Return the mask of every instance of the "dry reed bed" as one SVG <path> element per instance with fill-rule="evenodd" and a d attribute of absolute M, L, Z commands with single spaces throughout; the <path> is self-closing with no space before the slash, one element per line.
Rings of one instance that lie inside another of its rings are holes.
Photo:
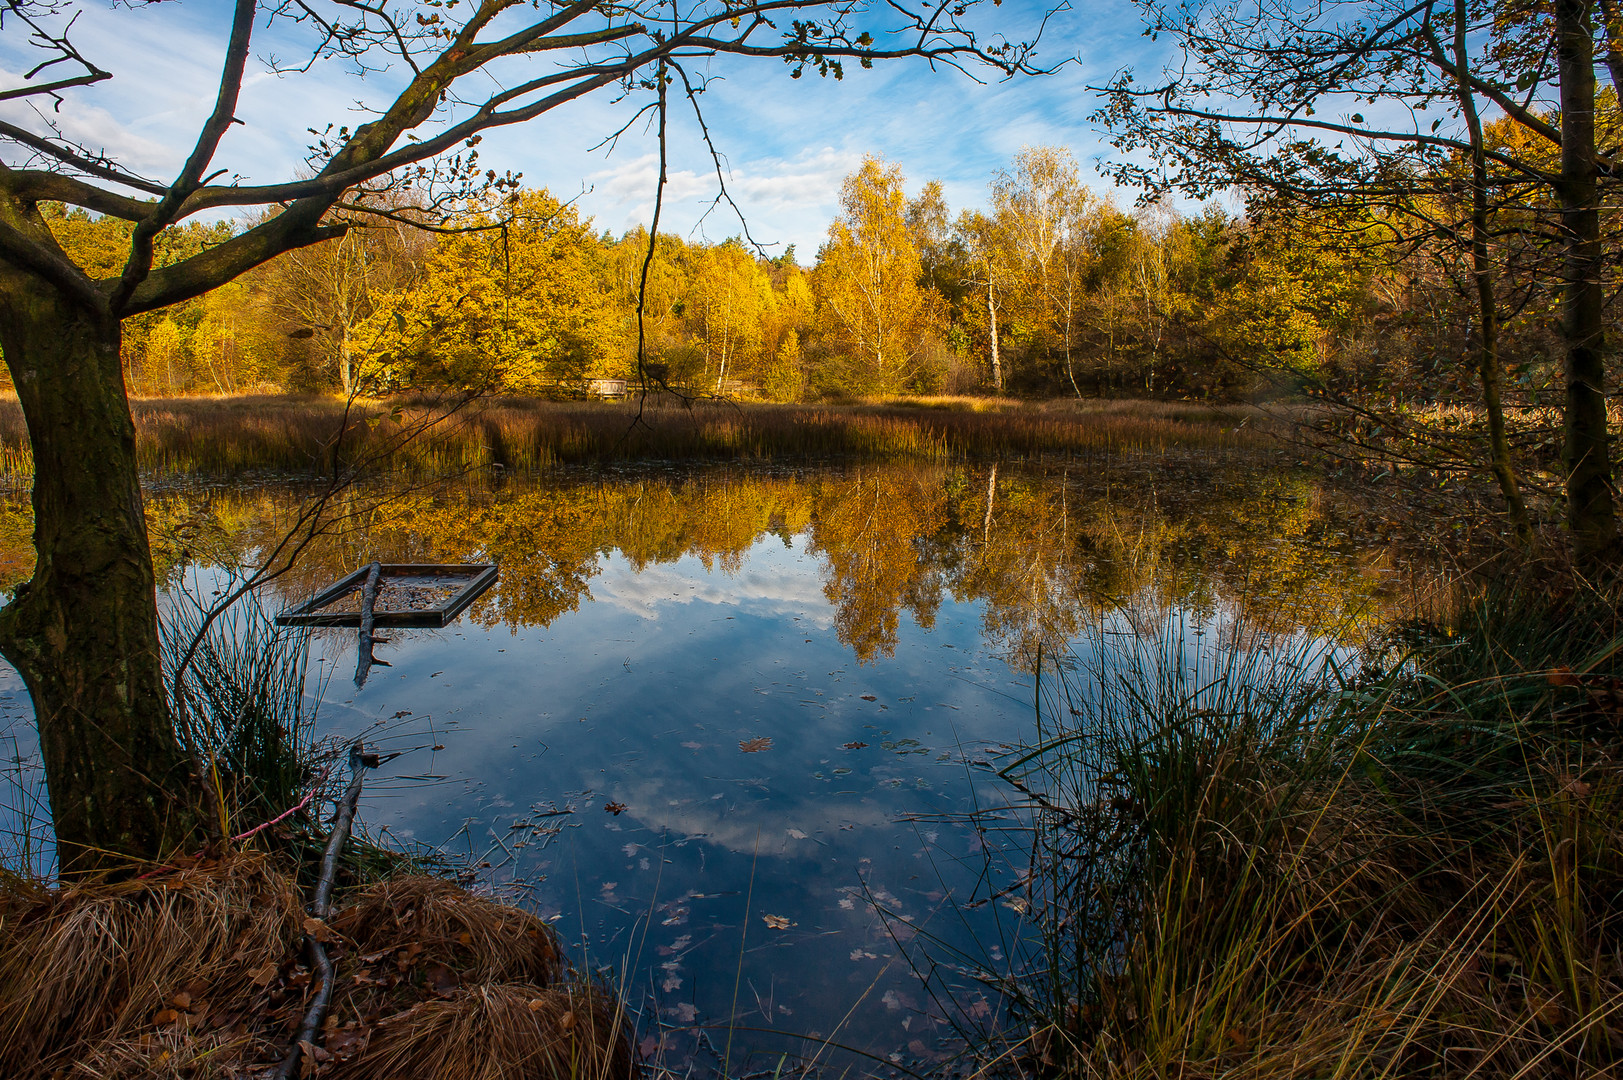
<path fill-rule="evenodd" d="M 438 472 L 495 466 L 529 471 L 567 462 L 631 458 L 757 459 L 836 456 L 935 461 L 966 457 L 1033 457 L 1042 455 L 1162 452 L 1178 448 L 1217 453 L 1254 448 L 1262 443 L 1260 414 L 1151 402 L 1100 402 L 1024 405 L 993 399 L 990 405 L 943 402 L 810 406 L 699 402 L 689 407 L 656 398 L 647 403 L 562 403 L 515 399 L 478 400 L 460 408 L 446 401 L 362 402 L 346 413 L 343 403 L 325 398 L 243 397 L 134 400 L 140 467 L 150 475 L 230 475 L 252 470 L 302 473 L 331 469 L 335 451 L 344 465 Z M 15 400 L 0 401 L 0 477 L 29 478 L 32 468 L 21 411 Z"/>
<path fill-rule="evenodd" d="M 121 884 L 46 889 L 17 879 L 0 888 L 0 1076 L 234 1078 L 260 1072 L 281 1057 L 314 988 L 298 947 L 306 926 L 292 879 L 266 855 L 240 854 Z M 337 984 L 317 1074 L 335 1080 L 402 1080 L 432 1076 L 444 1080 L 619 1080 L 635 1071 L 629 1034 L 613 996 L 572 974 L 549 927 L 534 915 L 477 898 L 440 879 L 409 877 L 357 889 L 331 920 Z"/>
<path fill-rule="evenodd" d="M 1406 814 L 1372 784 L 1349 776 L 1334 787 L 1299 789 L 1287 769 L 1261 772 L 1214 760 L 1199 814 L 1170 841 L 1165 867 L 1140 897 L 1147 926 L 1133 941 L 1117 973 L 1098 982 L 1098 998 L 1037 1040 L 1035 1057 L 1073 1077 L 1474 1077 L 1611 1076 L 1623 1059 L 1623 970 L 1619 966 L 1619 858 L 1623 848 L 1623 789 L 1618 772 L 1588 770 L 1576 793 L 1569 774 L 1552 770 L 1513 823 L 1493 850 L 1464 842 L 1457 811 L 1418 791 Z M 1294 802 L 1286 821 L 1276 816 L 1282 801 Z"/>
<path fill-rule="evenodd" d="M 1029 1038 L 1004 1045 L 989 1073 L 1015 1063 L 1028 1074 L 1127 1080 L 1173 1077 L 1317 1078 L 1412 1077 L 1507 1080 L 1537 1077 L 1611 1077 L 1623 1074 L 1623 677 L 1616 673 L 1617 615 L 1556 607 L 1555 620 L 1466 632 L 1438 658 L 1287 698 L 1288 676 L 1254 694 L 1229 672 L 1227 690 L 1200 678 L 1168 695 L 1136 668 L 1118 678 L 1149 688 L 1126 696 L 1119 714 L 1083 705 L 1086 727 L 1060 728 L 1031 775 L 1056 793 L 1042 811 L 1030 904 L 1047 953 L 1007 992 L 1033 1024 Z M 1076 770 L 1077 731 L 1103 752 L 1095 771 Z M 1257 667 L 1237 672 L 1252 680 L 1276 677 Z"/>

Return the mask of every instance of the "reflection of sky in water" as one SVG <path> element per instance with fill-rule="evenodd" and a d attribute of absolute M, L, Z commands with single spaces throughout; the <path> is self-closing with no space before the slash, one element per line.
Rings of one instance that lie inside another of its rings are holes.
<path fill-rule="evenodd" d="M 981 836 L 960 817 L 1012 795 L 978 765 L 990 749 L 1034 738 L 1031 676 L 1005 661 L 1054 633 L 1073 637 L 1105 599 L 1125 605 L 1077 647 L 1076 670 L 1115 671 L 1133 649 L 1154 649 L 1172 611 L 1205 610 L 1217 625 L 1243 606 L 1277 631 L 1306 614 L 1333 620 L 1374 593 L 1351 550 L 1324 542 L 1347 534 L 1311 500 L 1229 485 L 1218 499 L 1204 480 L 1187 491 L 1188 514 L 1158 510 L 1175 492 L 1153 486 L 1090 500 L 1076 475 L 868 469 L 795 478 L 740 473 L 676 486 L 517 485 L 406 507 L 356 544 L 311 553 L 301 589 L 353 568 L 361 549 L 402 561 L 502 561 L 500 591 L 446 630 L 387 631 L 368 685 L 355 692 L 353 631 L 321 631 L 311 666 L 331 671 L 319 727 L 339 740 L 362 734 L 404 754 L 369 781 L 362 817 L 369 828 L 469 857 L 498 889 L 523 884 L 588 966 L 603 969 L 668 1030 L 667 1063 L 682 1068 L 696 1023 L 735 1021 L 733 1073 L 741 1073 L 740 1046 L 770 1067 L 781 1050 L 814 1052 L 806 1043 L 753 1029 L 814 1034 L 875 1054 L 928 1062 L 955 1005 L 986 1018 L 968 977 L 944 976 L 957 1002 L 927 996 L 895 943 L 918 932 L 937 961 L 1005 961 L 1018 916 L 1004 900 L 965 907 L 1007 888 L 1015 869 L 988 861 Z M 0 732 L 24 758 L 36 753 L 25 695 L 14 673 L 0 664 Z M 768 509 L 811 526 L 769 533 Z M 1258 603 L 1234 605 L 1242 587 Z"/>
<path fill-rule="evenodd" d="M 817 560 L 799 537 L 790 545 L 771 537 L 757 543 L 732 576 L 688 556 L 638 573 L 616 554 L 604 558 L 588 602 L 549 626 L 398 633 L 364 690 L 352 693 L 353 642 L 341 631 L 317 639 L 314 654 L 335 666 L 322 730 L 349 734 L 402 711 L 402 744 L 444 746 L 403 756 L 391 768 L 398 774 L 443 776 L 442 782 L 382 781 L 371 786 L 363 817 L 401 837 L 436 844 L 463 829 L 453 848 L 488 862 L 496 883 L 520 879 L 588 963 L 627 975 L 667 1023 L 727 1018 L 737 982 L 739 1024 L 821 1034 L 877 1053 L 932 1047 L 946 1029 L 897 952 L 880 911 L 911 920 L 967 949 L 966 918 L 988 931 L 1001 908 L 954 912 L 946 896 L 969 900 L 985 868 L 976 834 L 961 825 L 900 820 L 963 813 L 1001 794 L 981 770 L 965 765 L 989 744 L 1020 739 L 1029 723 L 1029 681 L 981 649 L 978 604 L 945 605 L 929 633 L 904 623 L 894 654 L 861 667 L 836 639 Z M 740 1032 L 734 1044 L 776 1052 L 782 1040 Z M 551 840 L 515 823 L 563 827 Z M 556 803 L 574 814 L 539 818 Z"/>

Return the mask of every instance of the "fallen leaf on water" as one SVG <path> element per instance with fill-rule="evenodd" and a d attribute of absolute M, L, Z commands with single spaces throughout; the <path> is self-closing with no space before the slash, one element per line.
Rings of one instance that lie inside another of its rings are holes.
<path fill-rule="evenodd" d="M 693 1004 L 684 1002 L 677 1005 L 674 1010 L 674 1015 L 679 1022 L 686 1023 L 690 1023 L 696 1020 L 698 1016 L 698 1010 Z"/>
<path fill-rule="evenodd" d="M 617 817 L 627 809 L 626 804 L 614 801 L 611 801 L 605 804 L 604 809 Z"/>
<path fill-rule="evenodd" d="M 756 753 L 769 749 L 774 741 L 769 737 L 762 736 L 740 741 L 739 746 L 742 753 Z"/>
<path fill-rule="evenodd" d="M 865 694 L 861 695 L 861 699 L 867 701 L 872 702 L 877 700 L 876 696 L 871 694 Z"/>
<path fill-rule="evenodd" d="M 768 914 L 763 914 L 763 920 L 769 928 L 778 929 L 786 929 L 793 925 L 788 918 L 780 916 Z"/>
<path fill-rule="evenodd" d="M 854 741 L 843 744 L 843 748 L 849 750 L 857 750 L 865 748 L 870 744 L 860 741 Z"/>
<path fill-rule="evenodd" d="M 791 838 L 798 840 L 804 840 L 808 838 L 806 833 L 798 829 L 791 828 L 786 831 Z"/>

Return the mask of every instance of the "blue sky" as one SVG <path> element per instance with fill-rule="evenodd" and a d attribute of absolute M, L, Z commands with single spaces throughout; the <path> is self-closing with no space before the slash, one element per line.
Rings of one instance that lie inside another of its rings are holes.
<path fill-rule="evenodd" d="M 1070 147 L 1096 191 L 1110 188 L 1092 164 L 1111 149 L 1087 117 L 1097 104 L 1087 89 L 1125 65 L 1158 67 L 1151 43 L 1141 36 L 1136 8 L 1126 3 L 1095 3 L 1053 17 L 1037 59 L 1049 66 L 1072 60 L 1054 75 L 981 85 L 961 74 L 910 61 L 881 64 L 869 72 L 849 64 L 844 81 L 807 76 L 793 81 L 781 61 L 724 59 L 708 72 L 716 78 L 702 99 L 708 121 L 730 170 L 730 187 L 759 243 L 796 244 L 800 261 L 810 263 L 836 208 L 840 180 L 871 153 L 900 164 L 913 192 L 928 179 L 942 180 L 952 209 L 983 204 L 989 179 L 1024 145 L 1043 143 Z M 231 6 L 223 0 L 177 0 L 133 9 L 90 0 L 75 29 L 74 42 L 116 78 L 96 86 L 70 92 L 59 118 L 66 132 L 154 177 L 168 178 L 177 170 L 212 100 Z M 525 181 L 577 202 L 600 229 L 618 233 L 650 217 L 655 171 L 654 140 L 637 128 L 611 151 L 590 148 L 629 117 L 631 109 L 603 95 L 566 106 L 526 126 L 488 135 L 481 149 L 485 165 L 524 172 Z M 394 83 L 392 72 L 358 81 L 333 62 L 300 76 L 272 76 L 263 62 L 272 51 L 289 58 L 298 46 L 284 28 L 259 34 L 236 126 L 223 144 L 215 163 L 257 184 L 295 176 L 312 127 L 363 121 L 355 102 L 379 103 Z M 694 237 L 719 239 L 739 232 L 737 217 L 724 207 L 699 221 L 716 190 L 712 165 L 689 113 L 673 119 L 665 227 Z M 1045 5 L 1008 0 L 999 9 L 986 5 L 982 25 L 995 18 L 1014 37 L 1026 36 Z M 16 85 L 31 60 L 21 36 L 10 22 L 0 40 L 0 85 Z M 0 116 L 40 129 L 20 102 L 0 103 Z M 1130 203 L 1133 192 L 1116 192 L 1118 204 Z"/>

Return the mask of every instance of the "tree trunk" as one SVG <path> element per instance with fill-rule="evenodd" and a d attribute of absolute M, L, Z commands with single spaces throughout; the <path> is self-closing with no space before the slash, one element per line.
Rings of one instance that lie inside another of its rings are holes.
<path fill-rule="evenodd" d="M 32 696 L 50 795 L 60 868 L 67 874 L 105 869 L 133 859 L 162 859 L 192 840 L 199 817 L 190 799 L 198 791 L 171 722 L 160 659 L 155 588 L 136 464 L 134 433 L 120 367 L 120 323 L 108 313 L 89 311 L 33 276 L 0 262 L 0 343 L 26 418 L 34 459 L 35 573 L 0 613 L 0 651 L 19 669 Z"/>
<path fill-rule="evenodd" d="M 1604 53 L 1609 74 L 1615 90 L 1618 94 L 1623 95 L 1623 15 L 1619 12 L 1617 0 L 1599 0 L 1599 7 L 1605 32 L 1605 48 Z"/>
<path fill-rule="evenodd" d="M 994 389 L 1000 393 L 1003 389 L 1003 380 L 1000 356 L 997 320 L 997 309 L 994 297 L 994 290 L 989 271 L 987 301 L 990 329 L 990 359 Z"/>
<path fill-rule="evenodd" d="M 1616 534 L 1604 385 L 1603 344 L 1604 288 L 1595 138 L 1595 86 L 1593 33 L 1587 0 L 1556 0 L 1555 8 L 1560 86 L 1561 126 L 1560 224 L 1565 243 L 1562 328 L 1565 341 L 1566 395 L 1564 461 L 1567 471 L 1567 520 L 1574 557 L 1581 565 L 1595 563 L 1610 553 Z"/>
<path fill-rule="evenodd" d="M 1467 21 L 1466 0 L 1455 0 L 1454 70 L 1457 96 L 1467 124 L 1472 149 L 1471 220 L 1470 248 L 1479 312 L 1478 370 L 1488 422 L 1490 469 L 1499 484 L 1516 540 L 1525 547 L 1533 543 L 1532 531 L 1525 504 L 1512 463 L 1502 405 L 1502 364 L 1500 355 L 1495 273 L 1489 250 L 1490 229 L 1485 145 L 1480 118 L 1468 79 L 1466 27 Z"/>

